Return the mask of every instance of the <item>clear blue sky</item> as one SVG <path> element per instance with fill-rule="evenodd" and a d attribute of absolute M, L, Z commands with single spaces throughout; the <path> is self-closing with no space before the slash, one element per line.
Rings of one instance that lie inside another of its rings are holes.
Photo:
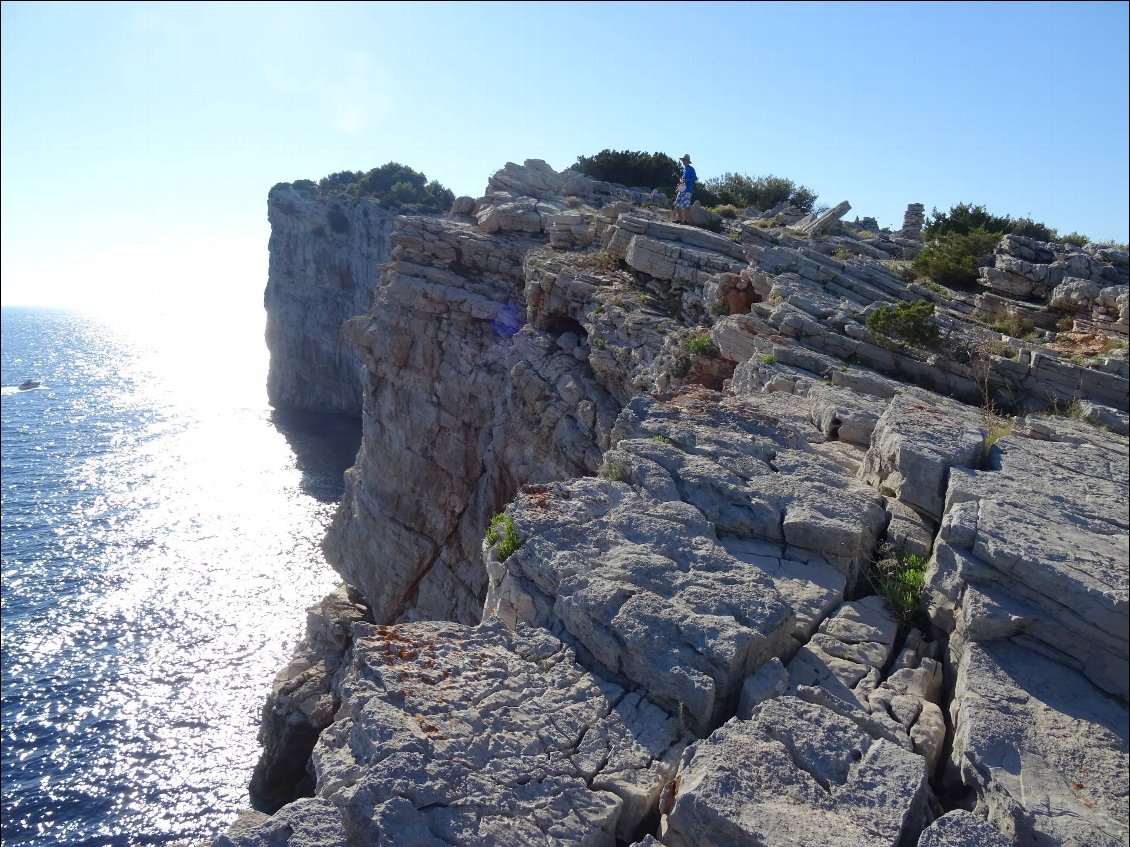
<path fill-rule="evenodd" d="M 272 184 L 399 161 L 463 194 L 480 196 L 490 175 L 508 162 L 540 157 L 559 170 L 604 148 L 691 153 L 701 179 L 732 172 L 786 177 L 815 191 L 823 205 L 848 200 L 857 214 L 896 228 L 909 201 L 944 210 L 959 202 L 982 203 L 993 213 L 1032 217 L 1061 231 L 1126 242 L 1128 238 L 1128 3 L 524 3 L 68 4 L 4 2 L 2 25 L 2 290 L 4 303 L 67 304 L 193 300 L 241 291 L 260 296 L 266 280 L 266 195 Z"/>

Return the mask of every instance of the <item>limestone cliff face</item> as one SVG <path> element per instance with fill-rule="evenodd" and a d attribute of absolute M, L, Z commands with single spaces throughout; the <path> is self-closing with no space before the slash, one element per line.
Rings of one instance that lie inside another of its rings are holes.
<path fill-rule="evenodd" d="M 347 492 L 324 544 L 329 560 L 345 578 L 365 591 L 378 623 L 436 618 L 474 624 L 480 620 L 487 579 L 478 556 L 484 528 L 522 484 L 596 473 L 622 399 L 640 389 L 631 382 L 658 352 L 671 318 L 635 316 L 628 322 L 650 338 L 617 361 L 619 346 L 593 353 L 583 321 L 600 321 L 601 299 L 590 297 L 602 281 L 578 271 L 559 278 L 544 242 L 543 220 L 569 210 L 564 200 L 543 187 L 548 200 L 498 190 L 449 220 L 402 217 L 392 238 L 395 247 L 369 314 L 348 321 L 345 335 L 363 355 L 366 368 L 364 434 L 357 464 L 347 475 Z M 565 181 L 550 169 L 536 166 L 504 170 L 493 182 L 518 184 L 555 179 L 558 192 Z M 575 189 L 595 193 L 600 184 L 581 178 Z"/>
<path fill-rule="evenodd" d="M 899 268 L 922 247 L 913 226 L 875 237 L 840 223 L 846 202 L 821 217 L 720 220 L 696 208 L 697 227 L 672 224 L 653 199 L 531 161 L 496 173 L 482 199 L 460 198 L 445 218 L 401 217 L 371 306 L 346 322 L 344 335 L 362 356 L 363 444 L 324 547 L 332 564 L 366 598 L 373 620 L 342 629 L 362 612 L 348 597 L 311 616 L 310 643 L 276 682 L 265 737 L 318 736 L 307 771 L 315 795 L 286 805 L 274 818 L 252 815 L 216 844 L 267 845 L 282 830 L 318 845 L 429 839 L 436 844 L 737 845 L 1121 845 L 1127 840 L 1130 559 L 1126 251 L 1003 238 L 976 291 L 957 292 L 906 281 Z M 869 313 L 927 299 L 940 337 L 928 349 L 867 325 Z M 282 797 L 297 760 L 268 750 L 256 779 Z M 921 595 L 904 606 L 886 581 L 913 557 L 923 564 Z M 1044 330 L 1019 340 L 988 325 L 995 314 Z"/>
<path fill-rule="evenodd" d="M 341 336 L 344 320 L 368 310 L 380 276 L 380 266 L 389 256 L 394 216 L 367 198 L 351 204 L 336 196 L 320 197 L 281 183 L 268 195 L 268 217 L 271 224 L 269 276 L 264 299 L 267 320 L 265 336 L 270 355 L 267 385 L 269 401 L 278 408 L 341 414 L 360 417 L 362 409 L 361 390 L 361 357 Z"/>

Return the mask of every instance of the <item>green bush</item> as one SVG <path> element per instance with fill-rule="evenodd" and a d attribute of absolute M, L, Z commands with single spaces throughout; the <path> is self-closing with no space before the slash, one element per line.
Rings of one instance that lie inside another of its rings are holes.
<path fill-rule="evenodd" d="M 713 357 L 719 355 L 719 350 L 712 340 L 709 334 L 692 335 L 686 342 L 686 348 L 691 355 Z"/>
<path fill-rule="evenodd" d="M 975 205 L 960 203 L 951 208 L 949 212 L 941 212 L 935 207 L 923 228 L 923 239 L 928 242 L 946 234 L 967 235 L 977 230 L 1002 235 L 1011 232 L 1012 220 L 1008 216 L 1000 217 L 988 213 L 983 205 Z"/>
<path fill-rule="evenodd" d="M 927 559 L 913 554 L 904 554 L 899 557 L 885 557 L 874 563 L 868 572 L 867 579 L 876 593 L 885 598 L 898 618 L 905 623 L 911 622 L 919 612 L 919 605 L 925 585 L 925 575 L 927 568 Z"/>
<path fill-rule="evenodd" d="M 929 277 L 935 282 L 951 286 L 969 285 L 978 279 L 978 270 L 986 256 L 990 254 L 1000 239 L 1001 234 L 977 228 L 967 233 L 949 232 L 935 237 L 927 242 L 923 249 L 913 261 L 913 267 L 920 275 Z"/>
<path fill-rule="evenodd" d="M 969 235 L 979 230 L 999 235 L 1012 234 L 1047 242 L 1056 241 L 1082 247 L 1090 240 L 1079 232 L 1059 237 L 1057 230 L 1029 217 L 1013 218 L 1007 215 L 997 216 L 987 212 L 984 206 L 961 203 L 954 206 L 947 212 L 940 212 L 935 208 L 923 228 L 923 238 L 927 243 L 946 235 Z"/>
<path fill-rule="evenodd" d="M 675 186 L 681 177 L 682 171 L 678 162 L 668 155 L 658 152 L 649 154 L 641 151 L 616 151 L 606 149 L 592 156 L 578 156 L 577 161 L 572 167 L 579 172 L 598 180 L 620 184 L 629 187 L 637 187 L 660 190 L 673 198 Z"/>
<path fill-rule="evenodd" d="M 1034 221 L 1030 218 L 1021 218 L 1012 222 L 1009 232 L 1015 235 L 1031 238 L 1045 242 L 1058 240 L 1057 231 L 1042 223 Z"/>
<path fill-rule="evenodd" d="M 616 462 L 610 462 L 603 465 L 601 469 L 600 475 L 606 479 L 617 482 L 622 482 L 626 480 L 627 476 L 626 472 L 623 466 Z"/>
<path fill-rule="evenodd" d="M 504 513 L 500 513 L 491 519 L 486 535 L 486 542 L 491 545 L 500 542 L 497 551 L 499 561 L 504 561 L 521 547 L 521 543 L 512 518 Z"/>
<path fill-rule="evenodd" d="M 696 196 L 700 193 L 717 199 L 712 204 L 701 198 L 702 205 L 730 205 L 741 208 L 751 207 L 761 210 L 766 210 L 786 201 L 809 213 L 813 207 L 818 196 L 807 187 L 797 185 L 791 180 L 774 176 L 751 177 L 747 175 L 728 172 L 722 176 L 706 180 L 696 187 Z"/>
<path fill-rule="evenodd" d="M 994 314 L 989 314 L 982 312 L 974 312 L 971 317 L 996 331 L 1021 340 L 1031 341 L 1041 337 L 1042 332 L 1026 320 L 1019 313 L 1005 311 Z"/>
<path fill-rule="evenodd" d="M 927 301 L 912 303 L 903 301 L 895 306 L 882 306 L 875 310 L 866 320 L 866 327 L 873 333 L 903 340 L 911 344 L 929 348 L 936 347 L 941 339 L 938 327 L 930 320 L 934 313 L 934 304 Z"/>
<path fill-rule="evenodd" d="M 323 195 L 334 193 L 342 194 L 353 200 L 367 196 L 386 208 L 396 208 L 405 212 L 445 212 L 450 208 L 454 198 L 453 192 L 434 180 L 429 182 L 424 174 L 395 162 L 391 162 L 366 172 L 341 171 L 323 178 L 318 184 L 318 190 Z"/>
<path fill-rule="evenodd" d="M 735 219 L 742 213 L 743 209 L 731 204 L 722 204 L 711 207 L 711 211 L 727 219 Z"/>
<path fill-rule="evenodd" d="M 1002 341 L 994 341 L 989 344 L 989 349 L 992 354 L 1002 358 L 1015 359 L 1018 355 L 1018 351 L 1006 342 Z"/>

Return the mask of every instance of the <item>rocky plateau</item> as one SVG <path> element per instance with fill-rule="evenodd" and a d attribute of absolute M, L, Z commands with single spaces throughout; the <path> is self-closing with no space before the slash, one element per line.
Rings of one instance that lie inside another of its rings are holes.
<path fill-rule="evenodd" d="M 458 197 L 448 215 L 397 216 L 375 205 L 279 184 L 269 193 L 270 271 L 267 293 L 270 398 L 276 405 L 360 416 L 363 441 L 323 549 L 344 584 L 309 612 L 307 635 L 264 706 L 261 757 L 250 789 L 257 805 L 212 842 L 215 847 L 370 845 L 654 845 L 658 847 L 996 847 L 1115 847 L 1130 844 L 1128 444 L 1128 257 L 1125 249 L 1003 237 L 968 291 L 914 280 L 908 264 L 923 247 L 918 203 L 897 232 L 846 222 L 847 201 L 817 216 L 782 208 L 724 219 L 696 205 L 692 225 L 673 223 L 665 199 L 529 160 L 493 174 L 482 198 Z M 927 347 L 868 328 L 876 309 L 931 302 L 938 342 Z M 923 580 L 908 609 L 891 603 L 881 578 L 919 561 Z"/>

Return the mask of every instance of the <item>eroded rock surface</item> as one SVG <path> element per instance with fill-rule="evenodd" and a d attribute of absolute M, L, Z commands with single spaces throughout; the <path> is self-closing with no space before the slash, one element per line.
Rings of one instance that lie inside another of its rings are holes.
<path fill-rule="evenodd" d="M 376 843 L 733 845 L 738 844 L 1124 844 L 1127 840 L 1127 448 L 1126 269 L 1125 251 L 1003 238 L 977 292 L 955 292 L 906 281 L 901 263 L 922 249 L 912 208 L 903 232 L 864 233 L 835 214 L 821 222 L 784 208 L 707 230 L 670 223 L 654 198 L 530 160 L 495 174 L 484 198 L 459 198 L 446 218 L 401 217 L 371 310 L 347 322 L 346 335 L 364 360 L 364 442 L 325 548 L 333 565 L 364 594 L 377 624 L 447 618 L 459 622 L 358 626 L 350 672 L 329 682 L 342 707 L 314 749 L 317 797 L 291 804 L 272 819 L 246 818 L 238 836 L 258 845 L 296 833 L 346 832 Z M 930 558 L 923 604 L 895 614 L 867 577 L 881 555 Z M 932 301 L 936 347 L 878 334 L 866 321 L 881 305 Z M 1017 339 L 987 325 L 994 314 L 1037 329 Z M 1067 410 L 1076 418 L 1002 415 Z"/>
<path fill-rule="evenodd" d="M 812 844 L 849 847 L 912 843 L 929 819 L 930 794 L 923 759 L 886 740 L 875 740 L 850 721 L 826 708 L 791 697 L 781 697 L 759 705 L 749 721 L 732 720 L 707 738 L 688 747 L 679 766 L 679 774 L 665 800 L 665 820 L 660 839 L 669 847 L 716 845 L 783 847 Z"/>
<path fill-rule="evenodd" d="M 640 697 L 582 671 L 570 650 L 544 631 L 525 627 L 514 634 L 497 622 L 474 628 L 442 623 L 420 623 L 390 627 L 356 626 L 354 658 L 342 685 L 343 708 L 333 726 L 323 733 L 314 754 L 319 798 L 333 802 L 347 831 L 366 843 L 608 845 L 631 839 L 657 805 L 659 794 L 686 742 L 675 719 Z"/>

